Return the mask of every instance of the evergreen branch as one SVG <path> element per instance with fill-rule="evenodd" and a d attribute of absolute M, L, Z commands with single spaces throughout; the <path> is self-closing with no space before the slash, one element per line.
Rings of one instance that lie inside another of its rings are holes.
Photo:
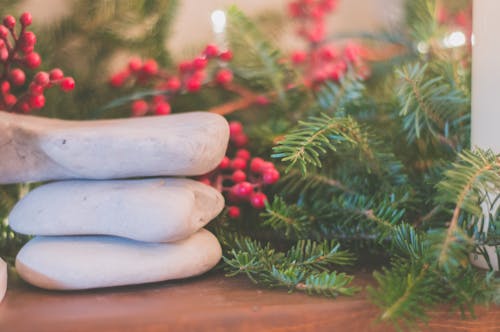
<path fill-rule="evenodd" d="M 330 272 L 330 273 L 325 271 L 317 275 L 310 275 L 305 281 L 305 283 L 300 283 L 295 286 L 297 290 L 305 291 L 311 295 L 320 295 L 332 297 L 336 297 L 339 295 L 344 295 L 351 296 L 358 292 L 360 288 L 349 286 L 354 278 L 343 273 Z"/>
<path fill-rule="evenodd" d="M 402 80 L 397 92 L 400 99 L 401 109 L 399 114 L 403 119 L 403 128 L 407 135 L 408 142 L 411 143 L 420 138 L 433 139 L 436 141 L 449 146 L 454 150 L 457 148 L 457 138 L 448 136 L 451 129 L 454 133 L 469 120 L 465 113 L 470 100 L 464 96 L 462 91 L 457 87 L 452 86 L 440 76 L 427 77 L 428 69 L 428 65 L 422 65 L 417 63 L 412 65 L 407 65 L 396 71 L 397 75 Z"/>
<path fill-rule="evenodd" d="M 284 86 L 286 86 L 285 82 L 293 72 L 280 61 L 283 57 L 279 50 L 271 45 L 253 22 L 234 6 L 228 9 L 229 33 L 231 47 L 235 52 L 235 57 L 233 61 L 234 69 L 238 76 L 246 79 L 253 84 L 260 84 L 268 93 L 272 92 L 278 97 L 278 101 L 286 105 L 287 103 Z M 236 52 L 241 49 L 243 52 Z"/>
<path fill-rule="evenodd" d="M 271 204 L 267 203 L 265 212 L 261 213 L 261 217 L 264 219 L 262 225 L 269 226 L 276 231 L 284 231 L 285 236 L 288 238 L 293 237 L 298 237 L 298 238 L 306 236 L 312 222 L 315 218 L 311 216 L 297 206 L 295 205 L 287 205 L 285 201 L 279 196 L 275 196 Z"/>
<path fill-rule="evenodd" d="M 328 150 L 333 151 L 337 150 L 337 145 L 347 142 L 355 143 L 352 137 L 349 136 L 350 128 L 358 125 L 350 118 L 333 118 L 323 113 L 320 117 L 311 117 L 308 122 L 300 121 L 297 129 L 286 135 L 284 140 L 280 141 L 277 146 L 273 148 L 274 151 L 273 158 L 281 158 L 282 161 L 289 163 L 287 170 L 288 171 L 298 163 L 302 172 L 306 175 L 308 163 L 316 167 L 321 167 L 322 163 L 320 157 L 328 152 Z"/>
<path fill-rule="evenodd" d="M 417 319 L 426 319 L 426 313 L 440 298 L 440 293 L 439 285 L 433 277 L 429 270 L 430 265 L 413 265 L 412 263 L 394 262 L 390 269 L 385 268 L 380 272 L 374 272 L 374 277 L 378 284 L 378 288 L 374 288 L 370 286 L 367 288 L 370 298 L 376 305 L 382 309 L 379 319 L 383 321 L 391 321 L 395 326 L 400 328 L 400 323 L 409 324 Z"/>
<path fill-rule="evenodd" d="M 334 241 L 324 241 L 320 243 L 309 240 L 301 240 L 287 252 L 284 258 L 285 264 L 293 266 L 306 268 L 311 271 L 325 271 L 332 265 L 352 265 L 354 258 L 352 254 L 346 251 L 340 251 L 340 245 Z"/>
<path fill-rule="evenodd" d="M 326 82 L 317 93 L 317 103 L 323 111 L 328 112 L 331 114 L 344 111 L 347 106 L 354 103 L 362 98 L 365 87 L 355 76 L 353 73 L 349 73 L 337 83 L 329 81 Z"/>
<path fill-rule="evenodd" d="M 359 289 L 349 286 L 353 278 L 342 273 L 328 272 L 328 267 L 332 265 L 343 265 L 352 263 L 353 256 L 345 251 L 340 251 L 340 246 L 334 242 L 329 242 L 318 243 L 310 241 L 300 241 L 286 253 L 276 252 L 268 244 L 264 246 L 248 238 L 240 238 L 235 241 L 235 248 L 223 256 L 229 276 L 244 274 L 256 284 L 272 287 L 281 287 L 286 288 L 290 291 L 297 290 L 313 294 L 335 297 L 340 294 L 345 295 L 352 295 Z"/>
<path fill-rule="evenodd" d="M 484 199 L 484 195 L 490 190 L 500 190 L 500 166 L 498 157 L 490 151 L 484 151 L 478 150 L 474 152 L 465 151 L 459 155 L 459 162 L 454 164 L 452 169 L 445 172 L 445 179 L 440 182 L 437 186 L 439 194 L 438 199 L 443 203 L 454 203 L 455 205 L 450 223 L 444 236 L 442 239 L 437 235 L 433 237 L 434 241 L 433 246 L 436 250 L 437 264 L 448 272 L 453 265 L 460 264 L 460 256 L 463 257 L 470 240 L 460 227 L 459 221 L 463 211 L 481 217 L 482 211 L 479 204 Z"/>

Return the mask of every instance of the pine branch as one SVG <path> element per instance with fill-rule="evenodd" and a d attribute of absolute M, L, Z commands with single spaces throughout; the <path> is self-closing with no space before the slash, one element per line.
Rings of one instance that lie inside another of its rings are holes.
<path fill-rule="evenodd" d="M 269 287 L 279 287 L 286 288 L 290 291 L 296 290 L 319 295 L 334 297 L 340 294 L 345 295 L 352 295 L 359 289 L 349 286 L 353 278 L 342 273 L 329 272 L 329 268 L 333 265 L 342 265 L 351 264 L 354 256 L 344 251 L 340 251 L 340 246 L 334 242 L 328 242 L 318 243 L 310 241 L 300 241 L 286 253 L 276 252 L 268 244 L 264 246 L 248 238 L 239 238 L 234 242 L 235 246 L 223 259 L 227 265 L 228 276 L 234 276 L 240 274 L 244 274 L 255 283 Z"/>
<path fill-rule="evenodd" d="M 350 128 L 358 125 L 350 118 L 334 118 L 322 113 L 321 117 L 311 117 L 308 122 L 300 121 L 298 128 L 293 131 L 289 134 L 273 149 L 275 153 L 271 156 L 274 158 L 281 158 L 282 161 L 288 163 L 287 172 L 298 163 L 303 174 L 307 174 L 307 167 L 309 164 L 315 167 L 322 167 L 321 156 L 330 151 L 336 151 L 338 145 L 348 142 L 355 144 L 354 138 L 350 136 Z"/>
<path fill-rule="evenodd" d="M 281 232 L 288 238 L 301 238 L 306 237 L 311 226 L 311 223 L 315 218 L 295 205 L 288 205 L 280 196 L 275 196 L 272 203 L 266 205 L 266 210 L 260 215 L 263 219 L 262 225 L 271 227 L 274 231 Z"/>
<path fill-rule="evenodd" d="M 450 136 L 450 127 L 455 136 L 458 131 L 457 127 L 463 126 L 469 119 L 466 112 L 469 101 L 457 87 L 453 88 L 442 76 L 427 77 L 428 66 L 417 64 L 407 65 L 396 71 L 397 75 L 402 80 L 397 92 L 400 99 L 401 109 L 399 114 L 403 121 L 403 128 L 407 135 L 408 142 L 412 143 L 416 140 L 423 139 L 436 141 L 449 146 L 454 150 L 457 149 L 458 140 L 457 137 Z"/>
<path fill-rule="evenodd" d="M 445 234 L 435 233 L 431 240 L 431 244 L 435 251 L 438 265 L 446 271 L 450 271 L 453 267 L 462 262 L 471 241 L 461 228 L 459 222 L 463 211 L 481 217 L 482 211 L 479 205 L 488 191 L 494 191 L 498 192 L 500 188 L 500 165 L 498 157 L 492 151 L 485 151 L 477 150 L 473 152 L 464 151 L 459 157 L 459 162 L 453 164 L 453 168 L 445 172 L 445 179 L 438 184 L 438 201 L 444 203 L 452 203 L 455 205 L 451 220 Z"/>
<path fill-rule="evenodd" d="M 410 28 L 410 33 L 413 40 L 426 42 L 436 34 L 437 24 L 435 19 L 436 9 L 436 0 L 405 0 L 406 26 Z"/>
<path fill-rule="evenodd" d="M 356 79 L 353 73 L 349 73 L 341 79 L 338 83 L 327 81 L 317 93 L 316 97 L 317 99 L 317 103 L 323 112 L 327 112 L 330 114 L 345 112 L 345 109 L 350 105 L 354 104 L 362 98 L 365 87 L 360 81 Z"/>
<path fill-rule="evenodd" d="M 291 70 L 285 66 L 281 60 L 283 57 L 280 51 L 271 44 L 264 36 L 264 35 L 253 22 L 234 6 L 228 9 L 229 32 L 229 36 L 231 47 L 234 50 L 235 56 L 233 63 L 235 73 L 246 80 L 251 84 L 256 85 L 267 93 L 272 93 L 276 95 L 280 103 L 286 105 L 287 101 L 284 87 L 292 74 Z"/>
<path fill-rule="evenodd" d="M 368 287 L 368 292 L 373 302 L 383 310 L 379 318 L 381 321 L 391 321 L 399 328 L 401 324 L 410 325 L 415 319 L 426 319 L 426 312 L 439 301 L 440 292 L 438 284 L 429 272 L 429 265 L 414 265 L 410 263 L 405 263 L 399 262 L 393 264 L 390 270 L 385 268 L 381 272 L 374 272 L 374 277 L 378 284 L 378 288 Z"/>

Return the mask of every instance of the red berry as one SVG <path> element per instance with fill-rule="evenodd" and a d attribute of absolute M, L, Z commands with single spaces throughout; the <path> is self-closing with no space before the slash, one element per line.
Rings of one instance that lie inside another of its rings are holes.
<path fill-rule="evenodd" d="M 24 113 L 29 113 L 31 110 L 31 108 L 28 102 L 21 102 L 18 106 L 19 110 Z"/>
<path fill-rule="evenodd" d="M 233 80 L 233 75 L 231 70 L 227 69 L 221 69 L 216 75 L 216 82 L 222 85 L 229 83 Z"/>
<path fill-rule="evenodd" d="M 290 2 L 288 6 L 289 15 L 293 18 L 301 16 L 303 13 L 300 3 L 296 2 Z"/>
<path fill-rule="evenodd" d="M 171 113 L 171 107 L 169 103 L 165 102 L 159 102 L 161 103 L 157 103 L 154 108 L 154 111 L 156 115 L 167 115 Z"/>
<path fill-rule="evenodd" d="M 0 38 L 4 38 L 3 39 L 8 37 L 9 33 L 8 29 L 3 25 L 0 25 Z"/>
<path fill-rule="evenodd" d="M 26 66 L 31 69 L 37 68 L 41 63 L 41 58 L 39 54 L 35 52 L 29 54 L 27 54 L 24 59 Z"/>
<path fill-rule="evenodd" d="M 307 55 L 306 52 L 300 51 L 295 51 L 294 53 L 293 51 L 291 58 L 293 63 L 298 64 L 302 63 L 307 59 Z"/>
<path fill-rule="evenodd" d="M 322 2 L 321 0 L 320 6 L 327 12 L 329 12 L 335 9 L 337 5 L 337 0 L 323 0 Z"/>
<path fill-rule="evenodd" d="M 347 45 L 344 50 L 344 54 L 348 61 L 351 62 L 355 62 L 359 60 L 360 55 L 361 51 L 360 47 L 356 44 L 351 43 Z"/>
<path fill-rule="evenodd" d="M 130 75 L 131 74 L 127 71 L 124 71 L 117 73 L 111 77 L 110 82 L 109 80 L 110 85 L 117 88 L 122 86 L 129 77 Z M 51 80 L 57 80 L 52 77 L 52 71 L 50 75 Z"/>
<path fill-rule="evenodd" d="M 4 96 L 4 100 L 7 106 L 14 106 L 12 105 L 16 104 L 17 100 L 16 96 L 15 96 L 12 94 L 7 94 Z"/>
<path fill-rule="evenodd" d="M 204 53 L 208 58 L 217 56 L 219 51 L 217 46 L 213 44 L 208 44 L 210 45 L 207 45 L 204 51 Z"/>
<path fill-rule="evenodd" d="M 60 84 L 60 88 L 65 92 L 68 92 L 74 89 L 75 85 L 75 83 L 74 79 L 70 77 L 67 77 L 63 79 Z"/>
<path fill-rule="evenodd" d="M 238 134 L 233 137 L 231 137 L 231 141 L 232 141 L 235 147 L 241 147 L 245 146 L 248 142 L 248 136 L 243 133 L 239 133 L 241 134 Z"/>
<path fill-rule="evenodd" d="M 250 198 L 250 203 L 254 208 L 258 209 L 262 209 L 265 207 L 267 200 L 267 196 L 261 192 L 256 192 L 258 193 L 254 193 Z"/>
<path fill-rule="evenodd" d="M 201 81 L 195 76 L 193 76 L 189 78 L 186 83 L 186 89 L 190 92 L 195 92 L 201 89 Z"/>
<path fill-rule="evenodd" d="M 310 41 L 310 42 L 317 43 L 323 40 L 325 36 L 325 26 L 323 22 L 321 21 L 322 22 L 317 22 L 313 28 L 308 32 L 307 36 Z"/>
<path fill-rule="evenodd" d="M 138 58 L 134 58 L 130 60 L 128 64 L 128 67 L 130 71 L 136 73 L 134 72 L 138 72 L 141 70 L 143 63 L 142 65 L 142 60 Z"/>
<path fill-rule="evenodd" d="M 6 61 L 8 59 L 9 55 L 8 49 L 6 48 L 4 48 L 0 50 L 0 60 L 2 61 Z"/>
<path fill-rule="evenodd" d="M 7 81 L 3 81 L 0 86 L 0 91 L 1 89 L 2 94 L 5 94 L 9 92 L 10 90 L 10 83 Z"/>
<path fill-rule="evenodd" d="M 20 37 L 20 41 L 23 46 L 32 46 L 36 44 L 36 36 L 33 32 L 29 31 L 27 31 L 23 33 L 22 34 Z"/>
<path fill-rule="evenodd" d="M 245 159 L 239 158 L 234 158 L 231 163 L 231 168 L 235 170 L 244 170 L 247 166 L 247 162 Z"/>
<path fill-rule="evenodd" d="M 206 177 L 202 177 L 202 178 L 197 179 L 197 181 L 210 186 L 211 184 L 211 183 L 210 179 Z"/>
<path fill-rule="evenodd" d="M 241 134 L 243 131 L 243 127 L 241 123 L 237 121 L 231 121 L 229 124 L 230 136 L 232 137 L 236 135 Z"/>
<path fill-rule="evenodd" d="M 32 108 L 37 109 L 38 109 L 42 108 L 45 104 L 45 99 L 44 95 L 40 94 L 41 95 L 31 95 L 29 99 L 29 104 Z"/>
<path fill-rule="evenodd" d="M 229 207 L 228 208 L 228 216 L 233 219 L 239 218 L 241 215 L 241 211 L 239 207 L 235 206 L 231 206 Z"/>
<path fill-rule="evenodd" d="M 324 60 L 329 61 L 335 59 L 338 55 L 338 54 L 335 48 L 331 46 L 327 46 L 322 49 L 321 50 L 321 56 Z"/>
<path fill-rule="evenodd" d="M 167 81 L 166 86 L 169 90 L 173 91 L 177 91 L 181 86 L 181 84 L 180 80 L 176 77 L 172 77 Z"/>
<path fill-rule="evenodd" d="M 34 82 L 39 85 L 44 86 L 48 85 L 50 82 L 50 77 L 48 73 L 43 71 L 39 72 L 34 76 Z"/>
<path fill-rule="evenodd" d="M 26 77 L 24 71 L 20 70 L 22 69 L 14 68 L 16 69 L 11 70 L 9 74 L 9 78 L 13 85 L 18 86 L 20 86 L 24 84 Z"/>
<path fill-rule="evenodd" d="M 266 169 L 263 174 L 263 182 L 266 184 L 272 184 L 276 183 L 279 179 L 280 178 L 280 174 L 277 170 L 273 168 L 268 168 L 270 169 Z"/>
<path fill-rule="evenodd" d="M 181 73 L 185 73 L 192 70 L 192 63 L 189 61 L 184 61 L 180 63 L 179 62 L 178 68 L 179 66 L 179 70 Z"/>
<path fill-rule="evenodd" d="M 5 17 L 3 21 L 3 25 L 9 29 L 13 29 L 14 28 L 16 23 L 16 19 L 13 16 L 9 15 Z"/>
<path fill-rule="evenodd" d="M 268 170 L 270 169 L 274 169 L 275 168 L 273 163 L 272 162 L 268 162 L 264 161 L 261 165 L 261 167 L 259 171 L 259 172 L 263 173 Z"/>
<path fill-rule="evenodd" d="M 197 70 L 201 70 L 205 68 L 207 64 L 207 60 L 205 58 L 199 57 L 195 59 L 194 59 L 192 63 L 193 68 Z"/>
<path fill-rule="evenodd" d="M 227 62 L 233 59 L 233 53 L 229 50 L 227 50 L 220 53 L 219 57 L 222 61 L 226 61 Z"/>
<path fill-rule="evenodd" d="M 234 185 L 231 190 L 231 193 L 238 198 L 246 198 L 250 196 L 253 192 L 253 187 L 251 183 L 247 182 L 241 182 Z"/>
<path fill-rule="evenodd" d="M 149 59 L 143 64 L 142 68 L 142 72 L 146 74 L 147 75 L 156 75 L 158 72 L 158 66 L 157 62 L 153 59 Z"/>
<path fill-rule="evenodd" d="M 230 160 L 226 155 L 221 161 L 218 167 L 219 169 L 223 170 L 229 168 L 230 164 Z"/>
<path fill-rule="evenodd" d="M 24 12 L 20 17 L 20 21 L 23 26 L 28 26 L 32 24 L 32 15 L 28 12 Z"/>
<path fill-rule="evenodd" d="M 249 160 L 250 160 L 251 155 L 249 151 L 245 149 L 238 149 L 236 153 L 236 157 L 241 158 L 248 161 Z"/>
<path fill-rule="evenodd" d="M 56 68 L 51 70 L 49 76 L 51 81 L 53 81 L 61 79 L 64 77 L 64 74 L 62 70 L 58 68 Z"/>
<path fill-rule="evenodd" d="M 255 102 L 257 105 L 264 106 L 268 105 L 270 103 L 269 99 L 265 96 L 264 95 L 260 95 L 256 97 Z"/>
<path fill-rule="evenodd" d="M 139 100 L 137 100 L 132 103 L 132 112 L 133 116 L 142 116 L 146 114 L 148 110 L 149 107 L 146 101 L 145 101 L 141 99 Z"/>
<path fill-rule="evenodd" d="M 246 173 L 241 170 L 237 170 L 232 174 L 232 178 L 233 182 L 238 183 L 242 182 L 246 180 Z"/>
<path fill-rule="evenodd" d="M 261 158 L 257 157 L 251 160 L 250 166 L 250 170 L 255 173 L 259 173 L 265 161 Z"/>
<path fill-rule="evenodd" d="M 44 89 L 43 86 L 33 82 L 29 86 L 29 90 L 32 95 L 38 95 L 43 94 Z"/>

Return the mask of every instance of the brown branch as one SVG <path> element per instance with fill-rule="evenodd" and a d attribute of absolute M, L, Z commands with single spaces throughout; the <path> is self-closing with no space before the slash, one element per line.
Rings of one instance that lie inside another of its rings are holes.
<path fill-rule="evenodd" d="M 225 89 L 231 92 L 238 94 L 240 98 L 223 104 L 212 107 L 208 111 L 215 114 L 224 115 L 230 114 L 234 112 L 248 107 L 252 105 L 256 101 L 259 96 L 250 90 L 242 86 L 234 84 L 230 84 L 226 86 L 225 85 Z"/>

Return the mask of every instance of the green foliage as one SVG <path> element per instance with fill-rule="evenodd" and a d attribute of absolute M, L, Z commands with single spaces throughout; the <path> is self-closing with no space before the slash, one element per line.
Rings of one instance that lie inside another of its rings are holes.
<path fill-rule="evenodd" d="M 91 1 L 79 0 L 69 3 L 69 14 L 57 22 L 39 30 L 39 41 L 37 48 L 42 56 L 44 69 L 56 67 L 62 68 L 67 74 L 76 77 L 76 89 L 69 95 L 61 96 L 57 91 L 47 94 L 47 104 L 52 106 L 43 109 L 43 115 L 53 117 L 72 119 L 87 119 L 103 116 L 96 111 L 101 107 L 117 97 L 117 93 L 107 85 L 111 65 L 116 61 L 117 57 L 125 55 L 135 55 L 147 58 L 154 58 L 162 65 L 171 65 L 171 58 L 165 47 L 170 31 L 170 27 L 175 16 L 178 0 L 102 1 Z M 105 116 L 120 117 L 128 117 L 129 113 L 109 113 Z"/>
<path fill-rule="evenodd" d="M 350 118 L 336 118 L 323 114 L 319 117 L 312 117 L 307 121 L 300 121 L 297 129 L 287 135 L 284 140 L 279 142 L 279 145 L 274 148 L 275 153 L 272 157 L 279 158 L 285 162 L 289 162 L 288 170 L 297 164 L 305 175 L 307 171 L 307 164 L 317 167 L 322 167 L 321 156 L 327 153 L 336 151 L 338 145 L 346 143 L 356 144 L 355 137 L 351 133 L 357 131 L 357 124 Z"/>
<path fill-rule="evenodd" d="M 279 252 L 271 248 L 270 243 L 264 246 L 248 237 L 235 237 L 231 238 L 229 246 L 231 248 L 223 257 L 229 277 L 245 273 L 253 282 L 271 287 L 286 288 L 290 291 L 304 291 L 308 293 L 332 297 L 340 295 L 353 295 L 358 289 L 350 285 L 353 278 L 343 273 L 330 272 L 331 266 L 338 266 L 349 265 L 353 263 L 353 257 L 350 253 L 341 250 L 338 243 L 325 241 L 320 243 L 311 241 L 300 240 L 286 252 Z"/>
<path fill-rule="evenodd" d="M 465 107 L 469 102 L 460 90 L 447 83 L 442 76 L 436 76 L 430 77 L 426 75 L 428 71 L 428 65 L 422 65 L 418 63 L 404 66 L 396 71 L 396 73 L 400 80 L 400 84 L 397 93 L 400 99 L 401 107 L 399 114 L 403 119 L 403 128 L 407 135 L 408 142 L 411 143 L 418 139 L 422 139 L 427 142 L 435 141 L 438 143 L 450 145 L 454 149 L 458 143 L 455 131 L 459 129 L 463 124 L 469 120 L 467 107 Z"/>
<path fill-rule="evenodd" d="M 247 17 L 238 9 L 234 5 L 227 11 L 229 27 L 228 31 L 231 49 L 234 50 L 235 56 L 233 62 L 236 74 L 247 81 L 252 86 L 267 93 L 276 94 L 279 102 L 283 105 L 287 105 L 288 102 L 284 87 L 286 86 L 287 81 L 291 79 L 293 73 L 281 60 L 283 56 L 278 48 L 274 47 L 272 44 L 257 27 L 254 22 Z"/>

